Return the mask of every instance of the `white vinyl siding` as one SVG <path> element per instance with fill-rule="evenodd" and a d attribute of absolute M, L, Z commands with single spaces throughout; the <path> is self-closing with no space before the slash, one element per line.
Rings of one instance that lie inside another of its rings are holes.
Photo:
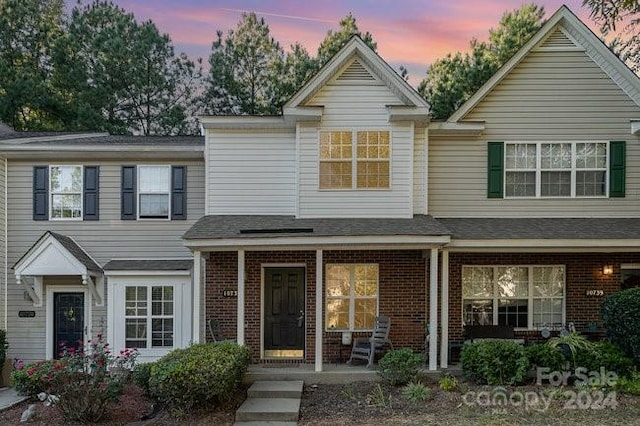
<path fill-rule="evenodd" d="M 486 128 L 480 136 L 435 136 L 431 132 L 429 142 L 429 213 L 437 217 L 635 217 L 640 208 L 640 168 L 633 166 L 640 163 L 640 137 L 630 134 L 630 120 L 640 118 L 640 108 L 582 51 L 533 51 L 465 117 L 464 121 L 485 121 Z M 554 141 L 580 142 L 591 141 L 627 141 L 626 198 L 487 199 L 487 141 L 514 141 L 523 142 Z"/>
<path fill-rule="evenodd" d="M 296 180 L 295 147 L 295 130 L 262 130 L 233 131 L 217 130 L 214 135 L 212 130 L 207 130 L 207 147 L 206 158 L 208 171 L 206 179 L 208 188 L 207 203 L 207 214 L 240 214 L 295 215 L 295 184 Z"/>
<path fill-rule="evenodd" d="M 5 292 L 7 288 L 8 269 L 7 258 L 7 232 L 6 225 L 7 213 L 6 184 L 7 162 L 5 158 L 0 157 L 0 327 L 6 330 L 7 326 L 5 322 L 5 305 L 6 301 L 4 300 Z"/>
<path fill-rule="evenodd" d="M 187 165 L 187 209 L 188 217 L 186 221 L 121 221 L 121 166 L 127 163 L 127 158 L 119 161 L 106 160 L 98 161 L 94 158 L 87 158 L 86 161 L 75 161 L 71 164 L 88 164 L 100 167 L 100 221 L 34 221 L 32 212 L 33 206 L 33 166 L 49 165 L 45 162 L 35 163 L 31 161 L 13 160 L 9 162 L 8 179 L 11 185 L 8 191 L 8 239 L 9 243 L 8 265 L 13 265 L 48 230 L 71 236 L 83 248 L 102 266 L 112 259 L 192 258 L 191 253 L 184 246 L 181 237 L 204 213 L 204 167 L 203 162 L 166 160 L 174 165 Z M 12 271 L 9 271 L 9 338 L 11 342 L 9 356 L 19 355 L 27 361 L 45 358 L 45 300 L 42 308 L 38 308 L 24 298 L 24 288 L 16 283 Z M 92 306 L 92 335 L 101 332 L 106 333 L 106 308 Z M 54 283 L 69 285 L 81 285 L 80 277 L 47 277 L 44 286 Z M 17 311 L 36 311 L 35 318 L 18 318 Z"/>
<path fill-rule="evenodd" d="M 402 102 L 385 85 L 377 81 L 341 83 L 330 82 L 319 91 L 309 102 L 308 106 L 323 106 L 322 124 L 299 124 L 298 156 L 299 172 L 299 217 L 411 217 L 413 213 L 413 184 L 414 124 L 409 122 L 389 123 L 389 113 L 386 105 L 398 105 Z M 319 132 L 340 129 L 359 131 L 378 130 L 389 131 L 391 144 L 390 185 L 389 189 L 328 191 L 319 189 Z"/>

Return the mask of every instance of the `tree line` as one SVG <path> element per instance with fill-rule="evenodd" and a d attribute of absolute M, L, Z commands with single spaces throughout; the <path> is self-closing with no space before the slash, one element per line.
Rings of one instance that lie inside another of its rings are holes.
<path fill-rule="evenodd" d="M 275 115 L 280 113 L 282 105 L 332 57 L 355 34 L 374 50 L 378 47 L 371 33 L 360 31 L 355 18 L 351 13 L 339 21 L 337 30 L 329 30 L 313 56 L 298 42 L 286 50 L 271 36 L 268 24 L 254 13 L 244 13 L 234 29 L 217 32 L 212 42 L 208 71 L 204 71 L 202 59 L 192 60 L 183 53 L 177 53 L 169 36 L 161 33 L 152 21 L 138 22 L 133 14 L 109 1 L 95 0 L 87 5 L 80 2 L 66 14 L 64 10 L 64 0 L 0 0 L 0 120 L 18 130 L 106 131 L 112 134 L 174 135 L 198 133 L 197 114 L 230 115 Z M 432 63 L 418 89 L 419 93 L 430 103 L 433 119 L 445 119 L 495 73 L 544 23 L 544 9 L 534 4 L 527 4 L 503 15 L 497 27 L 489 30 L 488 42 L 471 39 L 469 52 L 451 54 Z M 584 0 L 605 30 L 612 30 L 621 20 L 627 23 L 629 14 L 638 14 L 637 1 L 621 0 L 621 8 L 607 9 L 601 5 L 614 0 Z M 631 42 L 615 41 L 625 60 L 638 55 L 638 35 L 631 31 Z M 399 73 L 406 80 L 407 70 L 400 66 Z"/>

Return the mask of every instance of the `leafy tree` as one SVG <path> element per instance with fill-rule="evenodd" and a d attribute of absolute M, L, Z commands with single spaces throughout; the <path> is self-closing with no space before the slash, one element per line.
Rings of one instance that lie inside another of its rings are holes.
<path fill-rule="evenodd" d="M 605 36 L 611 32 L 616 31 L 619 24 L 623 25 L 622 29 L 612 42 L 610 46 L 613 50 L 622 60 L 626 62 L 635 73 L 640 75 L 640 3 L 636 0 L 583 0 L 583 4 L 591 9 L 591 16 L 600 26 L 600 30 Z"/>
<path fill-rule="evenodd" d="M 110 2 L 96 1 L 84 7 L 76 6 L 72 11 L 66 33 L 56 43 L 54 84 L 63 92 L 73 114 L 68 124 L 69 128 L 103 130 L 116 134 L 132 132 L 145 135 L 191 133 L 197 131 L 194 124 L 189 122 L 189 109 L 192 104 L 193 92 L 199 76 L 199 68 L 184 55 L 176 56 L 168 35 L 161 35 L 153 22 L 137 23 L 134 16 Z"/>
<path fill-rule="evenodd" d="M 470 97 L 503 65 L 511 58 L 542 25 L 544 14 L 544 8 L 533 4 L 526 4 L 517 10 L 503 14 L 498 27 L 489 31 L 489 42 L 483 42 L 473 39 L 470 43 L 470 52 L 464 54 L 460 53 L 448 54 L 445 58 L 435 61 L 427 71 L 427 76 L 419 85 L 418 90 L 425 99 L 430 103 L 432 116 L 436 119 L 446 119 Z"/>
<path fill-rule="evenodd" d="M 334 55 L 355 35 L 359 36 L 369 47 L 376 51 L 377 45 L 373 38 L 372 34 L 368 32 L 362 33 L 357 26 L 356 19 L 350 12 L 339 23 L 339 28 L 337 31 L 329 30 L 326 36 L 319 46 L 316 59 L 318 68 L 323 65 Z"/>
<path fill-rule="evenodd" d="M 255 13 L 244 13 L 235 30 L 229 30 L 224 39 L 222 31 L 218 31 L 217 38 L 213 43 L 209 62 L 211 66 L 208 82 L 208 86 L 204 99 L 210 113 L 217 115 L 231 114 L 270 115 L 278 114 L 282 102 L 281 98 L 283 91 L 280 86 L 278 71 L 284 70 L 284 53 L 278 42 L 271 37 L 269 28 L 263 18 L 258 19 Z"/>
<path fill-rule="evenodd" d="M 17 130 L 35 130 L 56 129 L 60 127 L 59 118 L 61 110 L 56 94 L 50 85 L 51 63 L 51 42 L 61 35 L 63 0 L 0 0 L 0 119 Z"/>

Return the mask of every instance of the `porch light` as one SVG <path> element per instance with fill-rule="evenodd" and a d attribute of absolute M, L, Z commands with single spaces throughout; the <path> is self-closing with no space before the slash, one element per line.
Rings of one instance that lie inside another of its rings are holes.
<path fill-rule="evenodd" d="M 603 275 L 611 275 L 613 272 L 613 265 L 604 265 L 603 268 L 602 273 L 603 271 Z"/>

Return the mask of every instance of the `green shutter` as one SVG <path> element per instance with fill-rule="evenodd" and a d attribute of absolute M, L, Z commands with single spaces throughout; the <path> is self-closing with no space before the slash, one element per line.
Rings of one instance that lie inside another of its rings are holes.
<path fill-rule="evenodd" d="M 610 162 L 609 166 L 610 170 L 610 180 L 609 197 L 625 197 L 625 186 L 626 164 L 626 141 L 610 141 Z"/>
<path fill-rule="evenodd" d="M 504 160 L 504 142 L 488 142 L 488 198 L 503 198 Z"/>

